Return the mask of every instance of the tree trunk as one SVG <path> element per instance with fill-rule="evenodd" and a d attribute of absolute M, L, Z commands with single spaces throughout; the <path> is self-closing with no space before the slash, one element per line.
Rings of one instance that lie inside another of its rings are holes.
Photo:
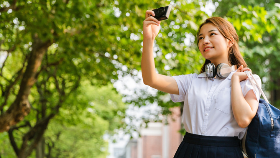
<path fill-rule="evenodd" d="M 34 42 L 33 45 L 32 50 L 29 57 L 27 66 L 25 71 L 21 82 L 19 91 L 14 102 L 11 105 L 8 110 L 3 113 L 0 117 L 0 132 L 8 131 L 11 126 L 14 125 L 24 119 L 25 116 L 29 113 L 30 109 L 30 105 L 28 100 L 28 96 L 30 92 L 31 87 L 33 86 L 36 81 L 36 77 L 37 71 L 41 64 L 44 55 L 48 48 L 51 44 L 51 42 L 49 41 L 43 43 L 39 40 L 34 38 Z"/>
<path fill-rule="evenodd" d="M 18 158 L 26 158 L 31 155 L 32 151 L 37 148 L 38 144 L 41 148 L 40 143 L 40 141 L 42 141 L 44 133 L 46 130 L 50 120 L 51 119 L 56 115 L 54 114 L 50 114 L 49 116 L 38 121 L 36 125 L 33 127 L 26 133 L 22 139 L 22 144 L 20 150 L 18 154 Z M 44 145 L 44 142 L 42 142 L 42 145 Z"/>
<path fill-rule="evenodd" d="M 36 148 L 36 158 L 45 158 L 45 139 L 43 136 L 42 138 L 39 142 Z"/>

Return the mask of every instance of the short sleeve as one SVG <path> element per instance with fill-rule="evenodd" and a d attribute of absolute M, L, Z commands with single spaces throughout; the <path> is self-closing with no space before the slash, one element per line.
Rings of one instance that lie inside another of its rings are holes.
<path fill-rule="evenodd" d="M 261 93 L 260 92 L 258 88 L 257 87 L 257 86 L 251 84 L 250 80 L 248 79 L 244 81 L 243 81 L 240 83 L 243 95 L 245 97 L 247 93 L 251 90 L 253 90 L 253 91 L 256 96 L 257 100 L 261 99 L 260 98 Z M 261 80 L 259 76 L 254 74 L 255 75 L 253 75 L 259 86 L 260 88 L 261 86 Z M 254 82 L 253 78 L 250 79 Z"/>
<path fill-rule="evenodd" d="M 193 79 L 197 77 L 197 74 L 187 74 L 189 75 L 184 75 L 174 76 L 172 77 L 176 80 L 179 91 L 179 95 L 174 94 L 170 94 L 171 98 L 172 101 L 175 102 L 180 102 L 184 101 L 184 99 L 186 95 L 187 91 L 189 88 L 191 84 Z"/>

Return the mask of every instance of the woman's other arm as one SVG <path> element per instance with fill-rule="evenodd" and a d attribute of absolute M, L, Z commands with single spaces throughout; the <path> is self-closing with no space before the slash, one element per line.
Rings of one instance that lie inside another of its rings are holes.
<path fill-rule="evenodd" d="M 245 67 L 244 70 L 242 65 L 237 71 L 238 72 L 234 73 L 231 79 L 232 88 L 231 91 L 231 100 L 233 113 L 236 120 L 239 126 L 243 128 L 247 127 L 250 123 L 256 114 L 258 107 L 258 101 L 255 94 L 254 94 L 253 90 L 251 90 L 247 93 L 245 97 L 243 96 L 240 84 L 240 82 L 248 78 L 244 71 L 251 70 Z"/>
<path fill-rule="evenodd" d="M 153 52 L 153 46 L 155 38 L 157 35 L 159 31 L 160 27 L 160 22 L 156 19 L 150 15 L 154 16 L 154 12 L 150 10 L 149 10 L 147 11 L 146 12 L 146 18 L 143 23 L 143 50 L 141 63 L 142 75 L 143 80 L 144 84 L 148 85 L 158 90 L 172 94 L 179 94 L 179 92 L 177 84 L 174 78 L 172 77 L 159 74 L 156 73 L 155 65 L 154 61 Z"/>

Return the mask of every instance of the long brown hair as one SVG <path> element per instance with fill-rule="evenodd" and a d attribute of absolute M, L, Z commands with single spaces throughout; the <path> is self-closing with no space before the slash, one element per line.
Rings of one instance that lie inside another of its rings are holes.
<path fill-rule="evenodd" d="M 228 60 L 231 65 L 236 65 L 237 67 L 237 68 L 242 65 L 243 65 L 244 68 L 248 66 L 247 65 L 240 52 L 238 44 L 239 38 L 237 34 L 235 29 L 231 23 L 225 19 L 220 17 L 212 17 L 207 19 L 206 19 L 204 23 L 201 24 L 198 31 L 197 36 L 198 37 L 201 27 L 206 24 L 210 23 L 216 26 L 219 31 L 226 39 L 230 40 L 233 44 L 229 49 L 228 54 Z M 200 73 L 205 72 L 205 65 L 212 62 L 209 60 L 205 59 L 205 62 L 202 67 Z M 198 44 L 199 40 L 198 42 L 197 40 L 197 46 Z"/>

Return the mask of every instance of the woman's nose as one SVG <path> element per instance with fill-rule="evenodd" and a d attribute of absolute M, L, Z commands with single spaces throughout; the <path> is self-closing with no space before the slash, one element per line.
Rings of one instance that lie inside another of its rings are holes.
<path fill-rule="evenodd" d="M 208 37 L 205 37 L 203 40 L 203 44 L 209 44 L 210 42 Z"/>

